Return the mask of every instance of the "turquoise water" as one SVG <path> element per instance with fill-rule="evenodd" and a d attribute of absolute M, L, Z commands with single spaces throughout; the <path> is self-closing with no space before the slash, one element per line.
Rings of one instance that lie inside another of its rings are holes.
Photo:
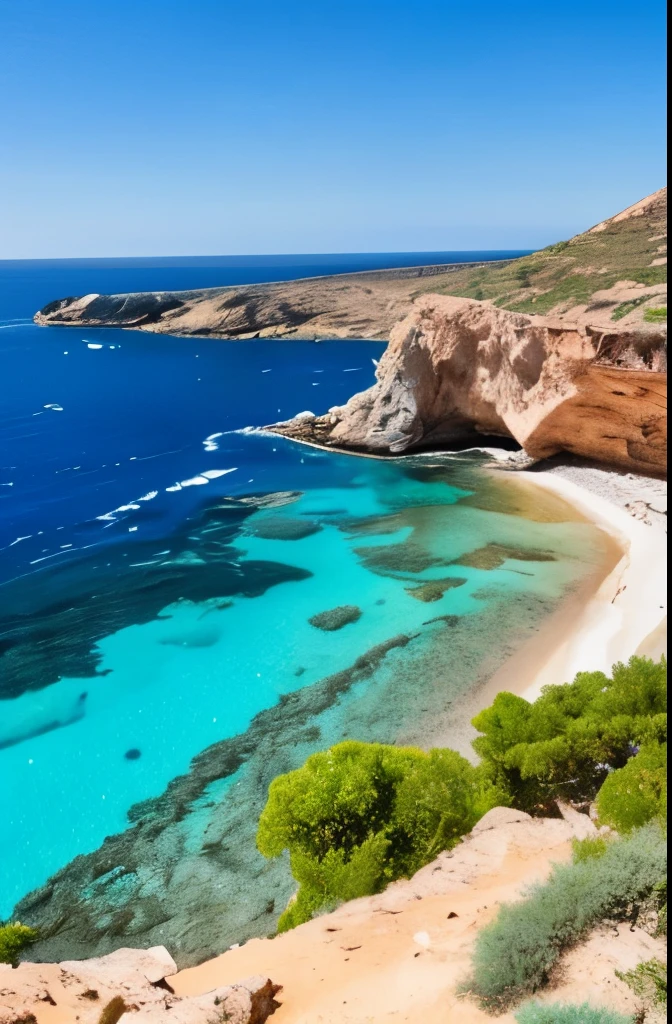
<path fill-rule="evenodd" d="M 124 891 L 144 920 L 161 890 L 173 948 L 183 942 L 193 960 L 229 941 L 272 927 L 271 896 L 286 900 L 292 880 L 276 873 L 275 892 L 254 849 L 254 826 L 270 778 L 342 737 L 429 744 L 457 697 L 509 652 L 602 558 L 602 536 L 555 497 L 522 489 L 509 474 L 494 478 L 474 456 L 380 461 L 319 451 L 249 429 L 307 409 L 322 411 L 371 385 L 384 344 L 368 342 L 223 342 L 108 330 L 38 329 L 29 320 L 33 310 L 59 294 L 92 290 L 92 277 L 112 269 L 60 265 L 0 268 L 18 287 L 0 302 L 0 354 L 6 387 L 0 410 L 0 779 L 0 918 L 56 872 L 64 872 L 55 918 L 84 903 L 103 946 L 71 936 L 43 952 L 51 960 L 165 939 L 161 931 L 110 923 L 119 891 L 91 885 L 100 874 L 136 863 L 134 890 L 125 874 Z M 261 765 L 249 743 L 234 781 L 221 741 L 258 735 L 271 737 Z M 222 868 L 198 846 L 216 825 L 237 866 L 227 865 L 224 897 Z M 167 819 L 179 825 L 158 844 L 151 837 L 153 807 L 141 803 L 166 794 Z M 309 621 L 318 614 L 355 605 L 354 621 L 328 632 Z M 177 812 L 171 801 L 184 790 L 203 796 Z M 174 907 L 183 897 L 188 902 L 191 938 Z M 298 725 L 283 697 L 291 693 L 303 704 Z M 134 268 L 116 268 L 113 277 L 133 280 Z M 200 932 L 200 917 L 213 906 L 213 920 Z M 171 267 L 170 287 L 179 287 L 181 268 Z M 395 641 L 383 658 L 374 653 Z"/>
<path fill-rule="evenodd" d="M 241 525 L 231 562 L 241 567 L 253 561 L 291 565 L 306 578 L 277 583 L 259 596 L 174 601 L 149 622 L 129 626 L 99 640 L 100 661 L 92 678 L 62 678 L 48 687 L 2 703 L 3 735 L 29 737 L 0 751 L 3 778 L 11 781 L 0 791 L 0 815 L 13 842 L 3 855 L 3 914 L 7 914 L 17 899 L 79 853 L 95 849 L 108 834 L 123 830 L 130 805 L 161 792 L 174 776 L 187 770 L 192 757 L 212 742 L 244 732 L 257 711 L 275 704 L 281 695 L 349 667 L 363 653 L 397 633 L 425 633 L 426 646 L 438 641 L 427 620 L 443 616 L 476 616 L 490 606 L 524 593 L 544 601 L 556 601 L 597 559 L 595 530 L 579 521 L 539 522 L 466 504 L 484 473 L 458 464 L 431 482 L 414 479 L 403 462 L 390 463 L 315 452 L 277 439 L 249 436 L 245 441 L 270 455 L 279 444 L 287 445 L 299 467 L 310 461 L 315 486 L 274 500 L 288 503 L 255 510 Z M 450 563 L 492 544 L 546 554 L 550 561 L 526 561 L 505 557 L 496 569 Z M 344 605 L 357 605 L 362 617 L 336 631 L 326 632 L 308 623 L 315 614 Z M 452 580 L 456 584 L 430 603 L 416 598 L 413 589 L 430 580 Z M 309 523 L 316 531 L 297 539 L 273 539 L 284 522 L 291 532 Z M 40 735 L 30 735 L 52 721 L 64 724 Z M 85 713 L 77 720 L 80 693 L 87 692 Z M 332 471 L 342 486 L 328 486 Z M 383 553 L 382 563 L 376 564 L 376 548 Z M 482 637 L 485 651 L 493 638 Z"/>

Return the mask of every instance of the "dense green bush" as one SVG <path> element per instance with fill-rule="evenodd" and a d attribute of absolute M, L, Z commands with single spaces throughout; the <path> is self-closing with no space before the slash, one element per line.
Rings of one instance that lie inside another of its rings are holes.
<path fill-rule="evenodd" d="M 632 1024 L 632 1018 L 605 1008 L 591 1006 L 587 1003 L 581 1004 L 542 1004 L 537 1002 L 525 1004 L 514 1016 L 518 1024 Z"/>
<path fill-rule="evenodd" d="M 6 963 L 15 966 L 19 959 L 21 952 L 37 940 L 38 932 L 34 929 L 19 923 L 0 923 L 0 963 Z"/>
<path fill-rule="evenodd" d="M 655 744 L 645 746 L 621 768 L 609 774 L 597 795 L 597 808 L 600 821 L 621 832 L 627 832 L 644 824 L 656 816 L 664 821 L 666 814 L 666 772 L 667 744 Z"/>
<path fill-rule="evenodd" d="M 378 892 L 391 880 L 410 875 L 469 831 L 484 812 L 502 801 L 502 795 L 490 785 L 485 774 L 451 749 L 426 752 L 416 749 L 346 741 L 325 752 L 313 754 L 301 768 L 276 778 L 271 784 L 267 803 L 261 816 L 257 836 L 258 849 L 267 857 L 274 857 L 289 849 L 292 873 L 300 887 L 295 901 L 290 904 L 277 925 L 282 932 L 310 918 L 315 912 L 340 901 Z"/>
<path fill-rule="evenodd" d="M 534 887 L 522 902 L 502 906 L 496 919 L 478 934 L 475 947 L 472 976 L 464 987 L 476 995 L 487 1008 L 497 1010 L 536 990 L 545 983 L 562 950 L 582 937 L 593 925 L 606 916 L 625 917 L 631 908 L 651 893 L 666 871 L 666 843 L 663 831 L 658 823 L 651 823 L 641 829 L 610 843 L 602 856 L 567 865 L 557 865 L 546 883 Z"/>
<path fill-rule="evenodd" d="M 550 811 L 556 797 L 577 801 L 593 799 L 611 769 L 621 769 L 639 745 L 666 741 L 666 660 L 655 663 L 649 659 L 632 657 L 627 665 L 620 663 L 613 667 L 611 679 L 601 672 L 579 673 L 571 684 L 547 686 L 534 704 L 507 692 L 499 693 L 492 705 L 474 718 L 473 723 L 481 734 L 472 744 L 496 782 L 509 793 L 513 806 L 530 811 Z"/>
<path fill-rule="evenodd" d="M 639 963 L 634 969 L 625 972 L 615 971 L 617 977 L 628 985 L 637 996 L 650 1006 L 664 1006 L 667 1002 L 667 965 L 654 957 L 653 959 Z"/>
<path fill-rule="evenodd" d="M 576 864 L 592 859 L 597 859 L 604 855 L 607 849 L 609 841 L 604 835 L 589 835 L 582 839 L 572 838 L 572 862 Z"/>

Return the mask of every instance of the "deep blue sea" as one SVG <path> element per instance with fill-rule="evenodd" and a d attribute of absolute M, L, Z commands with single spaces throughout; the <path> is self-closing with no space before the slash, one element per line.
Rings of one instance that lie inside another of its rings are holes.
<path fill-rule="evenodd" d="M 382 461 L 325 453 L 251 430 L 304 410 L 323 411 L 371 385 L 384 344 L 370 341 L 309 342 L 265 340 L 230 342 L 121 331 L 35 327 L 31 315 L 50 300 L 67 295 L 193 288 L 351 271 L 519 255 L 500 252 L 0 262 L 0 820 L 5 838 L 0 845 L 0 918 L 9 915 L 16 901 L 78 855 L 96 849 L 107 834 L 125 829 L 130 805 L 160 793 L 210 743 L 245 731 L 255 714 L 287 693 L 351 666 L 362 653 L 406 629 L 438 642 L 429 616 L 477 616 L 500 602 L 532 597 L 550 608 L 599 556 L 596 530 L 559 511 L 557 501 L 541 497 L 533 516 L 495 494 L 492 480 L 463 458 L 422 467 L 399 460 Z M 316 614 L 345 605 L 358 606 L 359 619 L 333 632 L 310 624 Z M 491 545 L 519 553 L 494 565 L 469 555 Z M 442 582 L 430 598 L 423 585 Z M 520 550 L 533 552 L 521 570 Z M 482 637 L 484 653 L 494 639 Z"/>

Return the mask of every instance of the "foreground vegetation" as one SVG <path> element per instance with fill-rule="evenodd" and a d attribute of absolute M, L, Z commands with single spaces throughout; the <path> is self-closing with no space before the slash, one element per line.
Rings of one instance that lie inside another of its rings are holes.
<path fill-rule="evenodd" d="M 4 924 L 0 922 L 0 962 L 16 966 L 23 951 L 36 941 L 38 934 L 36 930 L 17 922 Z"/>
<path fill-rule="evenodd" d="M 451 848 L 487 811 L 507 797 L 489 782 L 487 773 L 473 767 L 465 758 L 450 750 L 434 750 L 427 754 L 420 750 L 349 741 L 309 757 L 302 768 L 274 779 L 259 824 L 257 843 L 262 854 L 272 858 L 289 849 L 292 874 L 301 888 L 278 922 L 279 932 L 294 927 L 334 903 L 379 892 L 393 879 L 409 876 L 443 850 Z"/>
<path fill-rule="evenodd" d="M 508 804 L 533 814 L 557 814 L 557 798 L 585 807 L 596 798 L 598 811 L 604 822 L 624 834 L 666 814 L 666 662 L 633 657 L 627 665 L 615 664 L 611 678 L 600 672 L 579 673 L 573 683 L 546 687 L 534 704 L 509 693 L 499 693 L 491 707 L 477 715 L 473 723 L 481 734 L 472 744 L 482 760 L 477 768 L 452 750 L 422 750 L 348 741 L 308 758 L 303 767 L 273 780 L 259 824 L 257 843 L 262 854 L 273 858 L 288 849 L 292 872 L 299 885 L 298 893 L 279 920 L 279 931 L 291 928 L 341 901 L 379 892 L 392 880 L 409 876 L 464 836 L 489 808 Z"/>
<path fill-rule="evenodd" d="M 515 1017 L 518 1024 L 633 1024 L 632 1018 L 600 1007 L 594 1007 L 586 1003 L 580 1005 L 528 1003 L 518 1011 Z"/>
<path fill-rule="evenodd" d="M 480 734 L 472 743 L 481 760 L 477 768 L 452 750 L 422 750 L 348 741 L 309 757 L 303 767 L 273 780 L 259 824 L 257 843 L 264 856 L 275 857 L 287 850 L 298 891 L 277 923 L 283 932 L 346 900 L 379 892 L 392 880 L 408 876 L 457 843 L 492 806 L 510 805 L 536 815 L 558 814 L 558 799 L 587 810 L 590 803 L 609 832 L 574 843 L 572 864 L 556 866 L 546 884 L 534 887 L 523 901 L 502 907 L 496 919 L 477 935 L 472 974 L 465 986 L 487 1008 L 497 1012 L 546 985 L 562 952 L 604 918 L 636 920 L 641 907 L 655 908 L 661 932 L 666 926 L 666 662 L 634 657 L 613 667 L 611 678 L 600 672 L 579 673 L 572 683 L 546 687 L 534 703 L 504 692 L 472 721 Z M 519 1024 L 620 1024 L 619 1016 L 586 1005 L 561 1009 L 531 1003 L 519 1011 Z M 660 993 L 664 983 L 655 964 L 627 981 Z"/>
<path fill-rule="evenodd" d="M 561 953 L 580 939 L 595 925 L 605 918 L 621 920 L 636 913 L 638 905 L 650 896 L 666 874 L 666 838 L 660 823 L 654 822 L 621 839 L 608 843 L 602 854 L 567 865 L 557 865 L 546 883 L 535 887 L 523 901 L 503 906 L 494 922 L 482 929 L 477 937 L 473 961 L 473 973 L 465 987 L 489 1009 L 500 1010 L 546 984 Z"/>

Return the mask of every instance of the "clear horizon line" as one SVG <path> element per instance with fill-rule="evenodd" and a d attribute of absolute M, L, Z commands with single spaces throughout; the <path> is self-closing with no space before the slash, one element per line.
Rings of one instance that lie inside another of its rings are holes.
<path fill-rule="evenodd" d="M 205 253 L 161 255 L 86 256 L 50 257 L 0 257 L 0 263 L 57 262 L 71 262 L 99 260 L 171 260 L 194 259 L 252 259 L 285 257 L 290 258 L 302 256 L 311 257 L 355 256 L 436 255 L 464 253 L 513 253 L 530 254 L 540 250 L 532 248 L 509 247 L 505 248 L 452 249 L 382 250 L 342 250 L 327 252 L 271 252 L 249 253 Z"/>

